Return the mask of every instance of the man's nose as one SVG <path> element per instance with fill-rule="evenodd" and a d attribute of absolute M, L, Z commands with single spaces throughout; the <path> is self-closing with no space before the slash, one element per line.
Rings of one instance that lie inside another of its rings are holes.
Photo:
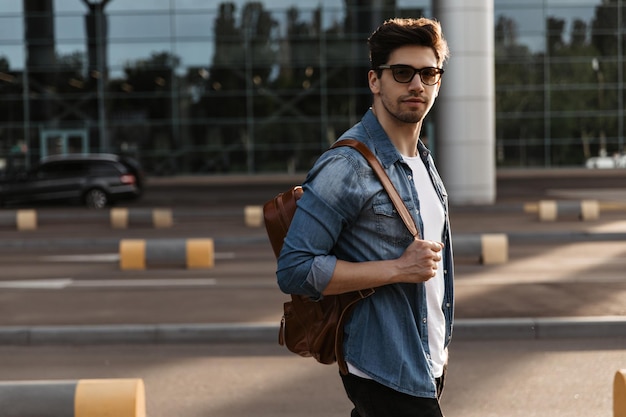
<path fill-rule="evenodd" d="M 424 85 L 422 81 L 419 73 L 415 73 L 415 74 L 409 85 L 411 91 L 418 90 L 416 91 L 421 91 L 424 89 Z"/>

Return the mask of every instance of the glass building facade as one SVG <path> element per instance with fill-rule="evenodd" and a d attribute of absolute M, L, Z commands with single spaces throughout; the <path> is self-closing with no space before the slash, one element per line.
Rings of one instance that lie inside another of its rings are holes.
<path fill-rule="evenodd" d="M 377 25 L 388 17 L 432 17 L 431 0 L 323 0 L 313 3 L 292 0 L 25 0 L 0 3 L 0 171 L 26 168 L 45 155 L 70 152 L 111 152 L 135 155 L 150 175 L 232 173 L 279 173 L 307 171 L 317 156 L 342 132 L 358 120 L 371 102 L 366 75 L 368 66 L 366 38 Z M 498 167 L 581 167 L 590 156 L 620 153 L 624 150 L 624 5 L 622 0 L 494 0 L 496 99 L 496 159 Z"/>

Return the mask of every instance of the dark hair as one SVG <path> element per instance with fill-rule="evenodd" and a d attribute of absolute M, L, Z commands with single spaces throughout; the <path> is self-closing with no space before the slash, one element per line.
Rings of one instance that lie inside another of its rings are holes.
<path fill-rule="evenodd" d="M 371 69 L 376 69 L 387 62 L 390 54 L 396 49 L 403 46 L 414 45 L 429 47 L 434 51 L 438 66 L 441 66 L 445 60 L 449 57 L 449 51 L 447 43 L 443 36 L 440 23 L 435 20 L 424 18 L 415 19 L 407 18 L 394 18 L 386 21 L 373 32 L 368 40 L 370 55 L 370 61 Z"/>

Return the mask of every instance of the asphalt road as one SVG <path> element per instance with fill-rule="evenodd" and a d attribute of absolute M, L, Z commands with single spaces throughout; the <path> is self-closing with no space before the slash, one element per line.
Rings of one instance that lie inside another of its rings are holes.
<path fill-rule="evenodd" d="M 288 353 L 274 344 L 257 344 L 227 345 L 179 345 L 81 346 L 0 347 L 0 380 L 72 380 L 96 378 L 140 378 L 144 380 L 146 391 L 147 415 L 151 417 L 320 417 L 348 417 L 351 406 L 345 397 L 335 365 L 327 366 Z M 447 417 L 612 417 L 612 386 L 615 373 L 626 366 L 625 339 L 565 340 L 544 341 L 457 341 L 451 345 L 451 361 L 442 406 Z"/>
<path fill-rule="evenodd" d="M 42 225 L 39 232 L 7 232 L 15 237 L 0 238 L 0 326 L 12 325 L 242 322 L 256 321 L 279 322 L 281 304 L 287 297 L 278 291 L 275 282 L 275 261 L 263 230 L 246 228 L 240 216 L 195 221 L 188 219 L 169 230 L 142 228 L 118 231 L 102 224 L 80 225 L 66 224 Z M 481 265 L 475 260 L 458 260 L 456 267 L 457 318 L 584 316 L 626 315 L 626 283 L 623 272 L 626 267 L 626 250 L 622 241 L 572 242 L 565 240 L 555 242 L 541 240 L 510 242 L 508 263 L 501 265 Z M 215 267 L 211 269 L 186 269 L 179 265 L 141 270 L 120 270 L 118 246 L 120 239 L 129 237 L 151 238 L 213 237 L 215 241 Z M 539 224 L 527 216 L 518 214 L 509 222 L 505 216 L 499 223 L 495 214 L 473 216 L 464 214 L 462 223 L 466 229 L 480 230 L 478 224 L 490 222 L 492 227 L 527 229 Z M 610 218 L 607 222 L 614 230 L 621 220 Z M 604 227 L 595 221 L 590 227 Z M 461 215 L 454 220 L 461 226 Z M 581 221 L 573 224 L 580 228 Z"/>
<path fill-rule="evenodd" d="M 246 227 L 243 221 L 243 206 L 260 204 L 295 181 L 292 177 L 265 183 L 258 178 L 233 178 L 218 183 L 210 179 L 155 179 L 144 198 L 132 204 L 131 208 L 172 207 L 175 221 L 173 228 L 157 229 L 144 225 L 116 231 L 110 227 L 106 213 L 59 206 L 38 207 L 40 218 L 39 230 L 26 232 L 3 227 L 0 232 L 0 326 L 33 325 L 156 323 L 215 323 L 278 322 L 284 295 L 277 291 L 274 280 L 275 262 L 263 229 Z M 499 180 L 497 205 L 485 207 L 452 207 L 454 233 L 502 232 L 510 234 L 510 259 L 506 264 L 485 266 L 472 259 L 459 259 L 457 266 L 457 319 L 596 316 L 626 316 L 626 250 L 623 243 L 626 224 L 624 212 L 603 213 L 598 221 L 582 222 L 574 218 L 543 224 L 522 209 L 523 203 L 544 198 L 576 199 L 590 197 L 626 202 L 622 176 L 614 172 L 601 176 L 595 172 L 589 175 L 522 177 L 511 174 Z M 145 379 L 149 417 L 242 416 L 347 416 L 350 410 L 334 368 L 293 356 L 272 342 L 229 345 L 188 344 L 184 345 L 0 346 L 0 380 L 63 379 L 138 377 Z M 613 373 L 626 366 L 626 334 L 613 334 L 613 338 L 528 340 L 455 340 L 451 348 L 451 367 L 443 403 L 446 416 L 490 416 L 611 417 Z M 183 238 L 208 237 L 215 238 L 216 267 L 209 270 L 190 270 L 178 267 L 153 268 L 143 271 L 120 271 L 117 249 L 121 238 Z M 614 239 L 593 240 L 594 233 L 612 232 Z"/>
<path fill-rule="evenodd" d="M 94 211 L 78 207 L 51 206 L 37 207 L 39 228 L 34 231 L 19 231 L 6 227 L 0 228 L 0 326 L 15 325 L 152 323 L 277 322 L 280 317 L 280 307 L 286 296 L 277 291 L 274 274 L 275 260 L 262 227 L 247 227 L 244 222 L 244 206 L 260 204 L 300 178 L 229 177 L 221 178 L 153 178 L 144 198 L 128 206 L 131 210 L 171 207 L 175 223 L 171 228 L 157 229 L 148 224 L 131 225 L 128 229 L 112 229 L 108 210 Z M 476 259 L 456 259 L 457 318 L 605 316 L 626 316 L 626 280 L 622 277 L 626 264 L 626 211 L 604 212 L 599 220 L 588 222 L 570 218 L 551 223 L 539 222 L 534 215 L 523 212 L 523 203 L 562 194 L 571 198 L 592 193 L 601 197 L 626 201 L 626 193 L 618 187 L 624 179 L 615 172 L 599 177 L 596 170 L 588 176 L 519 176 L 510 174 L 499 180 L 498 190 L 504 201 L 489 207 L 452 207 L 452 224 L 455 235 L 478 233 L 507 233 L 509 237 L 509 261 L 503 265 L 480 265 Z M 121 239 L 181 239 L 195 237 L 215 239 L 215 268 L 194 270 L 175 265 L 138 271 L 119 270 L 119 243 Z M 609 231 L 619 239 L 594 241 L 590 235 Z"/>

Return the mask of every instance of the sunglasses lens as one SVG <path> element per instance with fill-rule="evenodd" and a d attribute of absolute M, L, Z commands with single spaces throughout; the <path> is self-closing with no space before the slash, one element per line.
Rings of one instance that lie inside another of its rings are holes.
<path fill-rule="evenodd" d="M 425 84 L 430 85 L 437 83 L 439 76 L 439 71 L 435 68 L 426 68 L 428 69 L 423 69 L 420 74 L 422 82 Z"/>
<path fill-rule="evenodd" d="M 413 77 L 415 73 L 413 69 L 409 67 L 397 67 L 392 69 L 394 78 L 398 82 L 405 83 L 410 82 Z"/>

